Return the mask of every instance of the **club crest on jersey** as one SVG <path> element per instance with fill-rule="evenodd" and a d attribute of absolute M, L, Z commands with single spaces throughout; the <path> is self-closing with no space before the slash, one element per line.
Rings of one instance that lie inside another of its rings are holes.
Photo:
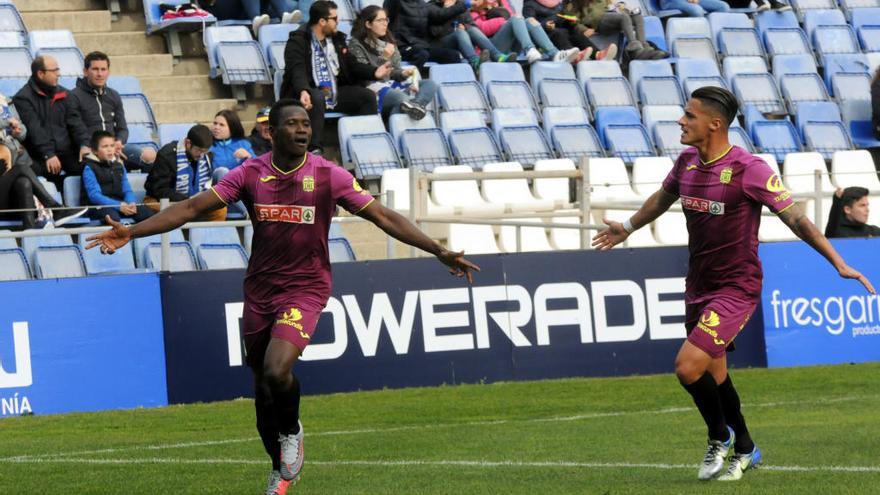
<path fill-rule="evenodd" d="M 266 205 L 254 204 L 256 216 L 258 221 L 266 221 L 290 223 L 314 224 L 315 216 L 315 207 L 309 206 L 285 205 Z"/>
<path fill-rule="evenodd" d="M 725 212 L 725 204 L 721 202 L 713 201 L 705 199 L 686 196 L 681 196 L 681 203 L 683 208 L 713 215 L 723 215 Z"/>
<path fill-rule="evenodd" d="M 302 182 L 302 188 L 304 192 L 313 192 L 315 187 L 315 181 L 313 176 L 305 176 Z"/>
<path fill-rule="evenodd" d="M 733 171 L 733 169 L 729 167 L 725 167 L 721 172 L 719 177 L 720 183 L 724 184 L 728 184 L 731 182 Z"/>

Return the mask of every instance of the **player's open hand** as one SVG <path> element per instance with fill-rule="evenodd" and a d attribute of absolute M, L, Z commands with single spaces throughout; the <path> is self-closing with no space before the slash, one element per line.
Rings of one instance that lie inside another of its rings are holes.
<path fill-rule="evenodd" d="M 607 219 L 603 219 L 603 222 L 610 227 L 601 231 L 593 237 L 591 246 L 600 251 L 605 251 L 624 241 L 629 235 L 624 228 L 622 223 L 611 221 Z"/>
<path fill-rule="evenodd" d="M 844 265 L 839 271 L 839 275 L 844 278 L 857 280 L 872 294 L 877 294 L 872 284 L 866 277 L 856 270 L 848 266 L 849 265 Z"/>
<path fill-rule="evenodd" d="M 102 254 L 112 254 L 118 249 L 122 247 L 131 240 L 129 229 L 119 222 L 115 221 L 108 215 L 105 220 L 113 228 L 87 238 L 87 244 L 86 249 L 91 249 L 99 245 Z"/>
<path fill-rule="evenodd" d="M 466 276 L 469 283 L 472 283 L 472 272 L 474 271 L 479 272 L 481 268 L 464 258 L 464 251 L 456 252 L 450 250 L 444 249 L 437 257 L 441 262 L 450 267 L 450 273 L 458 277 Z"/>

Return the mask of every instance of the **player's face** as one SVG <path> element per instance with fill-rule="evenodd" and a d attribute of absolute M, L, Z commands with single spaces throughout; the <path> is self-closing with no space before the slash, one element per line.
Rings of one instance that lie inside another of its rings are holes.
<path fill-rule="evenodd" d="M 280 149 L 277 150 L 296 156 L 299 156 L 305 153 L 311 140 L 312 132 L 309 117 L 304 108 L 297 106 L 282 107 L 279 122 L 277 127 L 270 127 L 273 139 L 273 146 Z"/>
<path fill-rule="evenodd" d="M 869 214 L 869 206 L 868 197 L 866 196 L 852 203 L 852 206 L 844 206 L 844 214 L 852 221 L 862 224 L 866 224 L 868 222 Z"/>
<path fill-rule="evenodd" d="M 701 101 L 692 98 L 687 103 L 684 110 L 684 114 L 678 121 L 682 131 L 681 139 L 681 143 L 687 145 L 695 145 L 705 141 L 709 136 L 713 121 L 718 117 L 704 109 Z"/>

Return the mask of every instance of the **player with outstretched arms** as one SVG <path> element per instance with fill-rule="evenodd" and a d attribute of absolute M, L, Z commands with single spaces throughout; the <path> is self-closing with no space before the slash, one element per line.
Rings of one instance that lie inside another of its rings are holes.
<path fill-rule="evenodd" d="M 292 369 L 311 339 L 319 317 L 331 293 L 331 274 L 328 250 L 328 231 L 337 205 L 373 223 L 396 239 L 435 255 L 455 275 L 471 280 L 472 272 L 480 269 L 458 253 L 447 250 L 424 234 L 402 216 L 378 203 L 360 187 L 352 175 L 341 167 L 307 151 L 312 132 L 308 114 L 298 101 L 287 99 L 274 104 L 268 117 L 275 151 L 249 160 L 229 173 L 212 189 L 170 207 L 147 220 L 128 227 L 108 219 L 112 229 L 89 238 L 88 249 L 100 245 L 102 252 L 112 253 L 134 238 L 170 231 L 208 212 L 241 200 L 247 207 L 254 229 L 252 252 L 244 282 L 243 331 L 247 362 L 255 377 L 255 401 L 257 429 L 273 464 L 266 493 L 270 495 L 283 495 L 289 486 L 298 479 L 303 463 L 303 428 L 299 421 L 300 385 Z"/>
<path fill-rule="evenodd" d="M 761 159 L 728 142 L 728 127 L 736 117 L 738 104 L 735 96 L 727 90 L 715 87 L 703 87 L 694 91 L 679 122 L 682 130 L 681 143 L 692 146 L 682 152 L 663 184 L 630 219 L 622 223 L 606 221 L 608 227 L 594 236 L 592 245 L 600 250 L 607 250 L 622 242 L 634 231 L 651 223 L 679 199 L 687 221 L 690 255 L 685 294 L 687 339 L 679 350 L 675 363 L 676 374 L 682 386 L 690 393 L 708 428 L 708 446 L 698 473 L 699 480 L 739 480 L 748 469 L 761 464 L 762 454 L 751 438 L 740 409 L 740 399 L 728 373 L 726 352 L 733 349 L 733 340 L 744 327 L 761 299 L 762 269 L 757 250 L 761 209 L 765 204 L 798 236 L 826 258 L 843 278 L 859 280 L 873 295 L 874 290 L 867 278 L 849 266 L 792 199 L 778 175 Z M 733 453 L 726 472 L 722 474 L 724 462 L 732 448 Z"/>

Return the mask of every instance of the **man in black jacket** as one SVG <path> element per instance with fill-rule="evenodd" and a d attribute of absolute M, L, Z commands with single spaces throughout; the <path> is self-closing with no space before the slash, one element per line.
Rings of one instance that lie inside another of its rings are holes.
<path fill-rule="evenodd" d="M 381 79 L 386 74 L 379 71 L 392 69 L 384 66 L 375 70 L 369 65 L 359 63 L 349 56 L 344 34 L 337 31 L 337 4 L 328 0 L 318 0 L 310 6 L 309 23 L 290 33 L 284 56 L 286 66 L 281 93 L 282 97 L 299 100 L 309 113 L 313 132 L 308 151 L 321 153 L 320 135 L 324 125 L 324 114 L 326 109 L 353 115 L 377 115 L 377 103 L 375 93 L 358 83 L 364 80 Z"/>
<path fill-rule="evenodd" d="M 260 156 L 273 150 L 273 146 L 271 139 L 271 133 L 269 129 L 268 117 L 270 112 L 270 107 L 264 107 L 257 112 L 255 125 L 251 133 L 247 138 L 250 142 L 256 156 Z"/>
<path fill-rule="evenodd" d="M 149 167 L 155 159 L 155 153 L 152 148 L 139 146 L 126 146 L 129 134 L 121 96 L 116 90 L 106 85 L 110 75 L 110 59 L 104 52 L 95 51 L 85 55 L 83 77 L 78 79 L 75 87 L 70 93 L 70 102 L 74 104 L 90 137 L 98 130 L 111 132 L 115 137 L 116 153 L 118 157 L 126 157 L 130 166 L 148 171 Z"/>
<path fill-rule="evenodd" d="M 384 0 L 383 8 L 386 12 L 389 20 L 389 29 L 398 41 L 401 57 L 406 61 L 420 68 L 428 61 L 436 62 L 441 64 L 450 63 L 458 63 L 461 59 L 461 55 L 458 50 L 447 48 L 431 43 L 430 26 L 445 24 L 460 15 L 467 12 L 468 8 L 461 2 L 457 2 L 447 8 L 437 3 L 420 0 Z"/>
<path fill-rule="evenodd" d="M 167 198 L 172 202 L 180 202 L 210 188 L 213 178 L 213 168 L 209 151 L 213 143 L 213 136 L 209 127 L 199 124 L 189 130 L 185 139 L 168 143 L 159 150 L 154 165 L 150 171 L 145 184 L 146 196 L 143 202 L 156 213 L 160 210 L 159 200 Z M 226 219 L 227 208 L 211 211 L 207 217 L 199 220 L 212 221 L 222 221 Z"/>
<path fill-rule="evenodd" d="M 50 180 L 61 190 L 63 181 L 62 170 L 68 175 L 81 175 L 82 169 L 81 158 L 90 152 L 88 146 L 89 136 L 75 105 L 70 104 L 68 90 L 58 85 L 60 68 L 56 59 L 50 56 L 36 56 L 31 65 L 32 75 L 27 84 L 14 96 L 13 101 L 28 131 L 24 144 L 34 163 L 34 171 Z"/>
<path fill-rule="evenodd" d="M 880 237 L 880 227 L 868 224 L 869 212 L 868 196 L 870 191 L 863 187 L 854 186 L 843 189 L 838 189 L 834 195 L 825 234 L 829 238 L 864 237 Z"/>

